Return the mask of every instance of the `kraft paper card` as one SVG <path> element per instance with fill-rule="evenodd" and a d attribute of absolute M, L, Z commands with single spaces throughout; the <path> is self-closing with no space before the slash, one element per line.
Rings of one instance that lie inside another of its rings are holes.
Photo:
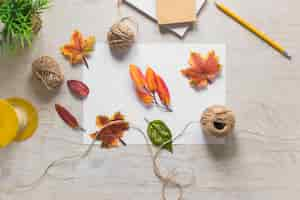
<path fill-rule="evenodd" d="M 184 44 L 180 43 L 170 44 L 165 43 L 141 44 L 134 45 L 129 53 L 121 59 L 117 59 L 111 52 L 107 44 L 99 43 L 95 48 L 94 56 L 89 59 L 90 70 L 83 68 L 83 80 L 90 88 L 90 96 L 84 101 L 83 108 L 83 125 L 87 130 L 84 140 L 85 144 L 92 142 L 88 134 L 98 130 L 96 126 L 96 115 L 111 115 L 115 112 L 119 111 L 125 115 L 127 120 L 133 125 L 146 131 L 147 125 L 144 119 L 152 120 L 159 119 L 164 121 L 170 128 L 174 136 L 181 132 L 187 123 L 191 121 L 199 121 L 199 124 L 195 124 L 190 127 L 184 137 L 176 141 L 177 144 L 202 144 L 211 143 L 216 144 L 220 143 L 223 144 L 225 140 L 212 137 L 205 137 L 200 126 L 200 118 L 203 111 L 209 106 L 216 104 L 225 105 L 226 80 L 226 50 L 225 45 L 211 44 Z M 129 64 L 134 64 L 139 66 L 144 73 L 148 64 L 164 78 L 169 88 L 171 96 L 171 101 L 173 113 L 165 112 L 156 107 L 146 108 L 139 100 L 136 95 L 129 73 Z M 206 54 L 209 50 L 214 50 L 219 57 L 222 67 L 222 71 L 220 75 L 213 84 L 209 85 L 207 89 L 198 91 L 190 87 L 187 79 L 180 72 L 181 69 L 188 67 L 188 59 L 191 51 L 200 52 Z M 123 138 L 126 143 L 131 144 L 146 144 L 143 136 L 134 130 L 129 130 Z"/>
<path fill-rule="evenodd" d="M 124 0 L 125 3 L 133 8 L 137 10 L 144 15 L 150 19 L 156 22 L 158 21 L 157 17 L 156 4 L 156 0 Z M 182 26 L 164 25 L 164 28 L 173 33 L 177 36 L 181 38 L 183 38 L 191 27 L 192 27 L 192 24 L 183 24 Z M 201 8 L 205 5 L 206 1 L 207 0 L 196 0 L 196 11 L 198 16 L 201 12 Z"/>
<path fill-rule="evenodd" d="M 178 24 L 195 22 L 196 20 L 196 0 L 156 0 L 157 13 L 158 23 L 161 25 L 174 24 Z"/>

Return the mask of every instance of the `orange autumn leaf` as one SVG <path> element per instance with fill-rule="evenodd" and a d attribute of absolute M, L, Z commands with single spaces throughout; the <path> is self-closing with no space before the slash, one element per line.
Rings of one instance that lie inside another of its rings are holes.
<path fill-rule="evenodd" d="M 156 77 L 157 88 L 156 92 L 157 92 L 161 101 L 165 106 L 169 106 L 170 104 L 170 95 L 169 90 L 164 80 L 158 75 Z"/>
<path fill-rule="evenodd" d="M 102 128 L 103 127 L 107 124 L 113 121 L 121 120 L 125 120 L 125 119 L 124 115 L 119 112 L 115 112 L 117 113 L 114 113 L 112 117 L 109 117 L 104 115 L 100 115 L 96 117 L 96 125 L 98 128 Z"/>
<path fill-rule="evenodd" d="M 95 44 L 96 40 L 94 36 L 91 36 L 85 39 L 84 38 L 82 34 L 78 31 L 77 30 L 73 32 L 71 38 L 70 43 L 66 44 L 60 48 L 61 53 L 66 57 L 68 58 L 72 65 L 73 64 L 84 63 L 88 69 L 87 57 L 93 49 Z"/>
<path fill-rule="evenodd" d="M 136 93 L 138 97 L 146 106 L 150 106 L 153 102 L 154 99 L 152 95 L 147 92 L 146 90 L 142 89 L 140 89 L 136 88 Z"/>
<path fill-rule="evenodd" d="M 130 76 L 132 80 L 134 83 L 135 87 L 141 89 L 145 89 L 146 87 L 146 81 L 144 76 L 140 69 L 135 65 L 131 64 L 130 65 L 130 70 L 129 68 L 130 74 Z"/>
<path fill-rule="evenodd" d="M 96 117 L 96 123 L 97 127 L 101 129 L 101 130 L 95 133 L 91 134 L 90 135 L 91 138 L 95 140 L 103 142 L 101 144 L 102 148 L 107 148 L 118 147 L 120 143 L 124 143 L 122 139 L 123 135 L 124 137 L 124 132 L 128 130 L 129 128 L 129 123 L 127 122 L 122 114 L 118 112 L 119 113 L 116 113 L 110 118 L 106 116 L 101 115 Z"/>
<path fill-rule="evenodd" d="M 149 67 L 148 67 L 146 71 L 146 79 L 147 87 L 153 94 L 157 89 L 156 75 L 153 69 Z"/>
<path fill-rule="evenodd" d="M 181 72 L 184 76 L 190 80 L 190 84 L 194 87 L 198 88 L 203 88 L 207 87 L 208 84 L 213 82 L 214 79 L 218 76 L 221 71 L 221 65 L 220 65 L 218 57 L 216 56 L 214 51 L 210 51 L 206 57 L 205 57 L 200 54 L 195 52 L 191 52 L 189 60 L 190 67 L 185 69 L 181 70 Z"/>
<path fill-rule="evenodd" d="M 170 94 L 167 86 L 163 79 L 156 73 L 154 71 L 151 67 L 148 67 L 146 71 L 146 76 L 144 76 L 144 75 L 140 69 L 136 66 L 132 64 L 130 66 L 130 76 L 135 86 L 135 88 L 136 94 L 141 101 L 147 106 L 153 105 L 153 104 L 170 112 L 173 111 L 169 108 L 170 102 Z M 161 104 L 157 101 L 156 96 L 157 93 L 159 97 Z"/>

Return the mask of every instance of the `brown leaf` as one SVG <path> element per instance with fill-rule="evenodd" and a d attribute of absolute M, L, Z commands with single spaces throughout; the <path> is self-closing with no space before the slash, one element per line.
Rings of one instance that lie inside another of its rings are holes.
<path fill-rule="evenodd" d="M 84 83 L 80 81 L 76 80 L 68 80 L 67 83 L 68 86 L 71 91 L 77 96 L 81 98 L 84 98 L 88 96 L 90 91 L 89 90 L 88 86 Z"/>
<path fill-rule="evenodd" d="M 90 135 L 91 138 L 102 142 L 101 147 L 106 148 L 118 147 L 121 141 L 122 144 L 122 137 L 124 136 L 124 132 L 128 130 L 129 128 L 129 124 L 126 120 L 125 122 L 124 116 L 120 113 L 116 113 L 110 118 L 109 118 L 105 116 L 98 116 L 96 120 L 97 126 L 100 127 L 99 125 L 103 125 L 101 130 L 95 133 L 91 134 Z"/>
<path fill-rule="evenodd" d="M 157 88 L 156 90 L 162 103 L 167 107 L 170 105 L 170 93 L 168 88 L 164 80 L 158 75 L 156 76 Z"/>
<path fill-rule="evenodd" d="M 58 104 L 55 104 L 55 108 L 58 114 L 63 121 L 70 127 L 74 129 L 79 129 L 84 130 L 79 124 L 77 120 L 67 109 L 62 106 Z"/>

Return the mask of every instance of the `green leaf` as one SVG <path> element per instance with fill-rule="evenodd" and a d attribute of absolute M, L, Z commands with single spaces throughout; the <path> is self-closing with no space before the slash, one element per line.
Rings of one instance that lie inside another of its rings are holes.
<path fill-rule="evenodd" d="M 171 131 L 168 127 L 163 121 L 159 120 L 155 120 L 148 123 L 147 133 L 153 145 L 158 147 L 162 145 L 166 142 L 172 139 L 172 135 Z M 170 142 L 164 145 L 163 149 L 165 149 L 170 152 L 173 153 L 173 145 L 171 140 Z"/>

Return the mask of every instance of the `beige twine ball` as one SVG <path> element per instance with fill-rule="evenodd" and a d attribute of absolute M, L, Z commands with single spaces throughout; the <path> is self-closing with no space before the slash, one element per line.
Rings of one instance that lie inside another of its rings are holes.
<path fill-rule="evenodd" d="M 136 24 L 133 20 L 127 17 L 126 18 L 122 18 L 121 20 L 114 24 L 113 25 L 107 35 L 107 37 L 108 43 L 111 49 L 117 51 L 128 51 L 129 49 L 133 44 L 134 43 L 136 34 L 132 27 L 130 26 L 128 22 L 132 22 L 135 24 Z"/>
<path fill-rule="evenodd" d="M 224 106 L 219 105 L 215 105 L 206 109 L 202 115 L 201 119 L 200 123 L 201 121 L 202 128 L 205 134 L 212 135 L 216 137 L 225 137 L 232 133 L 235 126 L 235 117 L 233 111 Z"/>
<path fill-rule="evenodd" d="M 42 56 L 34 61 L 32 64 L 32 72 L 35 77 L 43 83 L 48 90 L 52 90 L 57 88 L 62 85 L 62 84 L 64 80 L 64 76 L 59 65 L 56 61 L 56 60 L 51 57 L 47 56 Z"/>

